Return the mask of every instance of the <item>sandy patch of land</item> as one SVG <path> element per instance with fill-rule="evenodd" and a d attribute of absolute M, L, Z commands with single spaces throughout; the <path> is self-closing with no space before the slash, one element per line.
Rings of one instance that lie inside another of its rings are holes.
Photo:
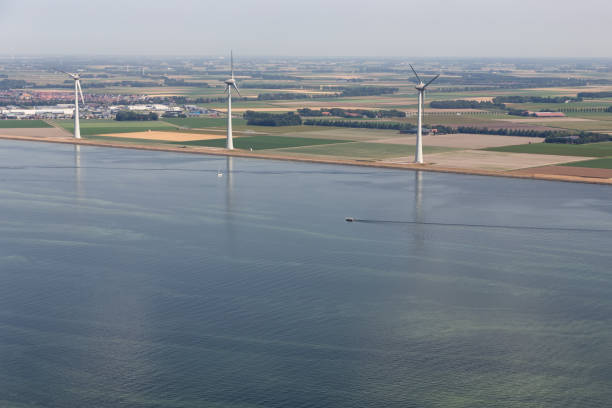
<path fill-rule="evenodd" d="M 220 139 L 225 137 L 224 135 L 216 134 L 185 133 L 177 132 L 154 131 L 149 131 L 145 132 L 137 132 L 123 133 L 105 134 L 100 136 L 131 139 L 153 140 L 166 141 L 181 142 L 199 140 L 203 140 Z"/>
<path fill-rule="evenodd" d="M 549 166 L 545 167 L 542 167 L 518 170 L 513 172 L 514 174 L 529 175 L 555 175 L 581 177 L 594 178 L 612 179 L 612 169 L 605 169 L 581 167 L 563 166 Z"/>
<path fill-rule="evenodd" d="M 0 128 L 0 135 L 9 136 L 24 136 L 46 138 L 69 137 L 71 136 L 71 133 L 62 129 L 56 128 Z"/>
<path fill-rule="evenodd" d="M 425 155 L 425 160 L 428 165 L 435 167 L 439 167 L 463 169 L 472 169 L 494 171 L 503 171 L 514 170 L 579 161 L 584 161 L 585 157 L 543 155 L 537 154 L 494 152 L 478 150 L 463 150 Z M 414 157 L 405 157 L 386 160 L 384 162 L 399 163 L 409 163 L 414 161 Z"/>
<path fill-rule="evenodd" d="M 446 134 L 442 135 L 434 135 L 424 136 L 423 141 L 424 146 L 432 146 L 447 147 L 463 149 L 480 149 L 484 148 L 535 143 L 539 143 L 543 142 L 544 138 L 537 138 L 480 134 Z M 397 137 L 385 139 L 371 140 L 371 142 L 381 143 L 414 145 L 416 142 L 416 135 L 403 135 L 407 137 L 397 138 Z"/>

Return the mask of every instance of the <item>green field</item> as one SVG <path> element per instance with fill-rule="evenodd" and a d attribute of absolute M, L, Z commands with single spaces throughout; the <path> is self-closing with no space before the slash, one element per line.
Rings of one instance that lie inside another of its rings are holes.
<path fill-rule="evenodd" d="M 53 127 L 45 122 L 41 120 L 0 120 L 0 128 L 48 128 Z"/>
<path fill-rule="evenodd" d="M 351 143 L 347 143 L 324 146 L 311 146 L 295 148 L 279 149 L 278 152 L 287 152 L 311 155 L 323 155 L 367 159 L 378 159 L 390 157 L 412 156 L 415 152 L 415 146 L 407 145 L 380 143 L 355 142 Z M 424 153 L 437 153 L 455 150 L 456 149 L 441 147 L 423 147 Z"/>
<path fill-rule="evenodd" d="M 103 120 L 81 120 L 80 125 L 81 135 L 88 136 L 101 134 L 118 133 L 141 132 L 149 130 L 176 130 L 176 127 L 160 121 L 125 121 Z M 72 133 L 74 130 L 74 125 L 72 120 L 62 120 L 56 122 L 63 128 Z"/>
<path fill-rule="evenodd" d="M 166 119 L 162 119 L 162 121 L 181 127 L 200 129 L 198 128 L 221 127 L 227 127 L 227 118 L 168 118 Z M 240 126 L 246 124 L 246 120 L 233 118 L 232 121 L 233 126 Z"/>
<path fill-rule="evenodd" d="M 352 142 L 349 140 L 318 139 L 311 138 L 291 137 L 266 135 L 259 135 L 255 136 L 250 136 L 234 138 L 234 146 L 239 149 L 243 149 L 247 150 L 251 148 L 254 150 L 275 149 L 282 148 L 328 144 L 337 143 L 345 143 Z M 173 142 L 170 144 L 197 146 L 226 147 L 226 138 L 221 139 L 207 140 L 200 140 L 184 142 Z"/>
<path fill-rule="evenodd" d="M 563 166 L 584 167 L 593 168 L 608 169 L 612 169 L 612 158 L 600 158 L 602 159 L 597 159 L 578 162 L 568 163 Z"/>
<path fill-rule="evenodd" d="M 600 143 L 594 143 L 578 145 L 568 144 L 544 143 L 539 143 L 489 148 L 483 150 L 504 152 L 523 153 L 574 156 L 597 157 L 603 157 L 612 156 L 612 142 L 602 142 Z"/>

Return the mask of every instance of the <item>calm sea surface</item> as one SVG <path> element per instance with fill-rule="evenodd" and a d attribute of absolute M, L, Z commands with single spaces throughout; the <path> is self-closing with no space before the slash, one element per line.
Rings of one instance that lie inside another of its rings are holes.
<path fill-rule="evenodd" d="M 604 186 L 376 169 L 114 149 L 0 141 L 0 407 L 605 407 L 612 402 L 612 232 L 590 231 L 612 229 L 612 188 Z M 428 223 L 553 227 L 566 229 L 531 229 L 396 223 L 344 222 L 347 216 L 368 220 L 413 221 Z"/>

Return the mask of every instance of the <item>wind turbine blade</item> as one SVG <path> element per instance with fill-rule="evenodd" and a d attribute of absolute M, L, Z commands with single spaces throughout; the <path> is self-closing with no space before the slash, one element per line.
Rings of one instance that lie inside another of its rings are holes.
<path fill-rule="evenodd" d="M 74 76 L 74 74 L 69 73 L 65 71 L 55 68 L 51 68 L 54 70 L 58 72 L 66 74 L 73 78 Z"/>
<path fill-rule="evenodd" d="M 82 90 L 80 83 L 80 82 L 78 79 L 76 82 L 78 87 L 81 98 L 82 103 L 85 104 L 83 95 Z"/>
<path fill-rule="evenodd" d="M 233 60 L 233 50 L 231 50 L 230 53 L 230 60 L 231 74 L 231 78 L 234 78 Z"/>
<path fill-rule="evenodd" d="M 417 73 L 411 64 L 409 64 L 414 74 L 419 82 L 421 83 L 422 81 Z"/>
<path fill-rule="evenodd" d="M 236 84 L 234 82 L 233 86 L 240 97 L 241 97 L 241 95 Z"/>
<path fill-rule="evenodd" d="M 438 75 L 437 75 L 432 79 L 424 85 L 424 89 L 425 88 L 430 84 L 436 80 L 440 75 L 439 73 Z"/>

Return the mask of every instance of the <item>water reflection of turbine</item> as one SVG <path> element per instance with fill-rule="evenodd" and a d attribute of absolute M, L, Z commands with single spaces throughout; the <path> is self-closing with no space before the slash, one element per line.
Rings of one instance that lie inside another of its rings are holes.
<path fill-rule="evenodd" d="M 236 243 L 236 236 L 234 228 L 233 199 L 233 157 L 227 156 L 226 159 L 226 170 L 225 174 L 226 178 L 225 205 L 226 205 L 225 226 L 226 230 L 227 244 L 225 249 L 228 253 L 229 257 L 233 260 L 236 255 L 235 251 Z"/>
<path fill-rule="evenodd" d="M 422 171 L 415 171 L 415 199 L 414 203 L 415 207 L 415 211 L 414 215 L 417 222 L 423 222 L 422 205 Z"/>
<path fill-rule="evenodd" d="M 423 211 L 422 195 L 423 171 L 415 171 L 415 184 L 414 188 L 415 192 L 414 203 L 414 218 L 416 222 L 415 227 L 415 241 L 418 246 L 423 246 L 425 239 L 425 233 L 423 224 L 424 220 Z"/>
<path fill-rule="evenodd" d="M 229 216 L 232 211 L 232 203 L 233 183 L 232 179 L 233 175 L 233 157 L 227 155 L 226 160 L 226 211 Z"/>
<path fill-rule="evenodd" d="M 74 156 L 75 178 L 75 189 L 77 200 L 83 198 L 82 178 L 81 169 L 81 156 L 80 145 L 74 145 Z"/>

